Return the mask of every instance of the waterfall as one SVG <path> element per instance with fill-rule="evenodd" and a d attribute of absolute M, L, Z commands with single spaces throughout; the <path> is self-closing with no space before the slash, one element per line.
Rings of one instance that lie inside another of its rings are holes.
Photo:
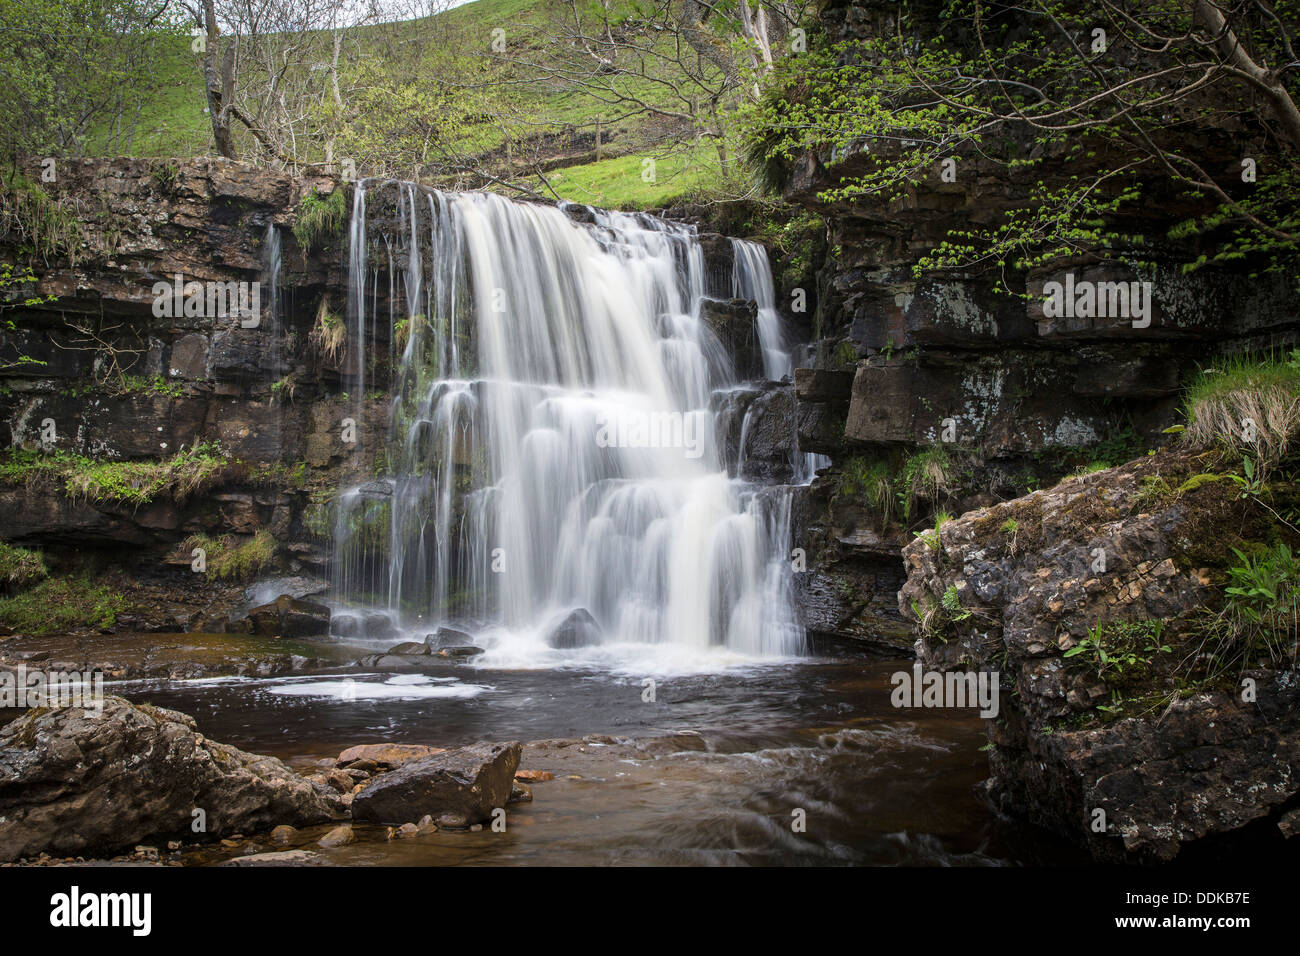
<path fill-rule="evenodd" d="M 730 359 L 699 313 L 705 287 L 704 255 L 692 229 L 642 215 L 523 203 L 484 193 L 442 193 L 406 183 L 358 183 L 350 232 L 348 319 L 360 395 L 375 358 L 378 275 L 368 267 L 367 190 L 376 220 L 384 197 L 392 197 L 389 277 L 393 405 L 386 456 L 388 476 L 340 495 L 336 529 L 336 591 L 343 602 L 383 606 L 400 628 L 420 638 L 444 624 L 470 631 L 493 663 L 545 663 L 567 653 L 619 655 L 633 647 L 677 657 L 793 655 L 803 650 L 803 632 L 791 602 L 790 489 L 729 479 L 716 438 L 710 404 L 715 391 L 735 385 Z"/>
<path fill-rule="evenodd" d="M 732 292 L 733 297 L 755 301 L 758 309 L 757 324 L 764 365 L 764 374 L 770 381 L 780 381 L 792 375 L 793 364 L 783 323 L 777 310 L 774 284 L 768 256 L 763 246 L 755 242 L 732 238 L 730 242 L 733 255 Z M 798 452 L 797 437 L 790 447 L 795 449 L 791 466 L 795 484 L 807 484 L 819 469 L 830 465 L 828 456 Z M 743 466 L 746 439 L 750 422 L 748 413 L 741 429 L 740 453 Z"/>

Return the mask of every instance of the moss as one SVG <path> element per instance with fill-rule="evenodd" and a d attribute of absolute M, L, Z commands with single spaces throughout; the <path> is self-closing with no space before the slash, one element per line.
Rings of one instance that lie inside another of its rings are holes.
<path fill-rule="evenodd" d="M 43 557 L 40 552 L 0 542 L 0 587 L 21 590 L 47 577 L 49 573 Z"/>
<path fill-rule="evenodd" d="M 268 531 L 260 530 L 252 536 L 243 539 L 233 535 L 226 535 L 214 538 L 204 534 L 190 536 L 184 541 L 182 547 L 184 551 L 192 553 L 194 549 L 203 549 L 207 575 L 218 580 L 232 579 L 243 580 L 250 578 L 273 562 L 277 546 L 275 539 Z"/>
<path fill-rule="evenodd" d="M 107 585 L 98 584 L 83 575 L 46 579 L 23 593 L 0 600 L 0 621 L 17 632 L 38 635 L 61 632 L 79 628 L 107 629 L 114 626 L 119 615 L 131 608 L 124 596 Z"/>
<path fill-rule="evenodd" d="M 1186 494 L 1193 492 L 1207 484 L 1225 479 L 1227 475 L 1208 472 L 1202 472 L 1191 476 L 1187 479 L 1177 488 L 1176 495 L 1180 497 Z"/>

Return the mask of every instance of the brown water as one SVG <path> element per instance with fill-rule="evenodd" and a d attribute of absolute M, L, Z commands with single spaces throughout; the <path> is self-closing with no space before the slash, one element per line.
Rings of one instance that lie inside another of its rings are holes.
<path fill-rule="evenodd" d="M 893 709 L 889 700 L 889 675 L 910 663 L 854 661 L 787 662 L 705 675 L 656 678 L 655 702 L 644 702 L 641 678 L 584 670 L 491 671 L 447 663 L 422 676 L 356 675 L 347 696 L 339 696 L 341 672 L 280 679 L 134 683 L 105 689 L 193 714 L 206 735 L 252 751 L 274 754 L 301 768 L 356 743 L 387 742 L 455 746 L 483 739 L 528 741 L 521 767 L 553 772 L 555 780 L 533 784 L 534 801 L 510 805 L 506 832 L 441 832 L 408 840 L 388 840 L 386 827 L 358 827 L 356 844 L 323 850 L 313 842 L 325 831 L 303 831 L 302 841 L 323 863 L 402 865 L 490 864 L 965 865 L 1072 862 L 1071 853 L 1041 831 L 1000 820 L 978 799 L 977 786 L 988 774 L 980 719 L 934 711 Z M 187 862 L 206 863 L 249 851 L 245 847 L 189 854 Z"/>

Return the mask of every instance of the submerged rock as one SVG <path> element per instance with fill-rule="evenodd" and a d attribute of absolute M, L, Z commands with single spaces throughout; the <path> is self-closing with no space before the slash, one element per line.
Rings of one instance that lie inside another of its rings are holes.
<path fill-rule="evenodd" d="M 333 615 L 330 621 L 330 634 L 339 637 L 365 637 L 380 639 L 396 636 L 398 631 L 392 619 L 387 613 L 378 611 L 342 611 Z"/>
<path fill-rule="evenodd" d="M 546 640 L 551 647 L 558 649 L 574 649 L 599 644 L 601 639 L 601 628 L 592 615 L 585 608 L 579 608 L 570 612 L 559 622 L 549 629 Z"/>
<path fill-rule="evenodd" d="M 521 743 L 497 743 L 483 742 L 474 745 L 414 760 L 376 778 L 353 798 L 352 813 L 355 820 L 397 825 L 432 815 L 440 826 L 461 827 L 490 820 L 493 809 L 505 807 L 512 795 L 513 780 L 521 755 Z"/>
<path fill-rule="evenodd" d="M 276 758 L 249 753 L 202 737 L 190 716 L 149 705 L 135 705 L 120 697 L 106 697 L 102 715 L 78 708 L 33 710 L 0 728 L 0 862 L 46 853 L 65 855 L 117 850 L 158 835 L 191 834 L 195 810 L 202 810 L 209 837 L 251 832 L 280 824 L 303 826 L 329 822 L 346 815 L 336 793 L 301 777 Z"/>

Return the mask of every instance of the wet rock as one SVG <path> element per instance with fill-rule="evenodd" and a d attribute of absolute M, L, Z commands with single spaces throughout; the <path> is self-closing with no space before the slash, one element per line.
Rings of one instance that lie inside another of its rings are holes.
<path fill-rule="evenodd" d="M 427 667 L 429 662 L 422 656 L 408 656 L 385 654 L 367 655 L 355 661 L 355 666 L 370 669 L 385 671 L 418 671 Z"/>
<path fill-rule="evenodd" d="M 333 615 L 330 622 L 330 633 L 339 637 L 366 637 L 376 639 L 390 638 L 398 635 L 398 630 L 392 619 L 387 613 L 378 611 L 341 611 Z"/>
<path fill-rule="evenodd" d="M 449 658 L 472 657 L 484 653 L 484 649 L 479 647 L 468 645 L 463 646 L 453 646 L 440 648 L 436 653 L 436 657 Z"/>
<path fill-rule="evenodd" d="M 700 315 L 702 320 L 712 331 L 734 364 L 737 379 L 744 381 L 762 379 L 764 366 L 762 350 L 757 327 L 757 305 L 753 301 L 737 299 L 723 301 L 707 298 L 701 301 Z"/>
<path fill-rule="evenodd" d="M 433 649 L 458 646 L 471 646 L 474 642 L 472 636 L 465 632 L 452 628 L 443 626 L 439 628 L 437 632 L 426 635 L 425 643 Z"/>
<path fill-rule="evenodd" d="M 391 648 L 386 653 L 390 655 L 407 656 L 418 656 L 427 655 L 431 652 L 427 644 L 419 642 L 411 642 L 409 641 L 400 643 Z"/>
<path fill-rule="evenodd" d="M 298 836 L 298 831 L 295 827 L 287 825 L 279 825 L 272 829 L 270 836 L 271 842 L 281 845 L 285 845 L 293 843 Z"/>
<path fill-rule="evenodd" d="M 551 772 L 539 770 L 518 770 L 515 774 L 515 779 L 528 782 L 541 782 L 553 780 L 555 776 Z"/>
<path fill-rule="evenodd" d="M 531 802 L 533 798 L 532 790 L 527 786 L 517 781 L 513 783 L 510 799 L 509 803 L 526 802 Z"/>
<path fill-rule="evenodd" d="M 356 838 L 351 825 L 344 824 L 334 828 L 329 831 L 318 841 L 318 845 L 324 848 L 331 848 L 350 844 L 354 842 Z"/>
<path fill-rule="evenodd" d="M 378 777 L 354 798 L 352 809 L 354 819 L 395 825 L 427 815 L 435 816 L 439 826 L 462 826 L 491 819 L 493 809 L 505 806 L 511 797 L 513 777 L 520 759 L 521 745 L 517 743 L 482 743 L 414 760 Z M 444 818 L 459 818 L 463 823 L 444 822 Z"/>
<path fill-rule="evenodd" d="M 225 867 L 265 867 L 310 865 L 319 860 L 319 855 L 315 852 L 298 849 L 298 850 L 264 852 L 236 858 L 225 861 L 219 865 Z"/>
<path fill-rule="evenodd" d="M 330 629 L 330 611 L 328 607 L 284 594 L 271 603 L 249 610 L 248 619 L 253 622 L 254 633 L 263 636 L 300 637 L 321 636 L 328 634 Z"/>
<path fill-rule="evenodd" d="M 568 613 L 548 630 L 546 641 L 551 647 L 559 649 L 575 649 L 600 643 L 601 635 L 601 628 L 589 611 L 583 608 L 578 608 Z"/>
<path fill-rule="evenodd" d="M 444 753 L 445 749 L 409 744 L 364 744 L 348 748 L 339 755 L 338 762 L 340 767 L 350 769 L 363 769 L 371 772 L 391 770 L 409 761 L 436 754 Z"/>
<path fill-rule="evenodd" d="M 276 759 L 245 752 L 198 735 L 192 717 L 149 705 L 134 705 L 121 697 L 106 697 L 101 715 L 74 707 L 50 711 L 33 710 L 0 728 L 0 862 L 47 852 L 66 854 L 112 850 L 131 846 L 150 836 L 189 833 L 195 807 L 205 811 L 207 834 L 217 837 L 287 823 L 300 826 L 323 823 L 343 816 L 337 793 L 313 784 Z"/>

